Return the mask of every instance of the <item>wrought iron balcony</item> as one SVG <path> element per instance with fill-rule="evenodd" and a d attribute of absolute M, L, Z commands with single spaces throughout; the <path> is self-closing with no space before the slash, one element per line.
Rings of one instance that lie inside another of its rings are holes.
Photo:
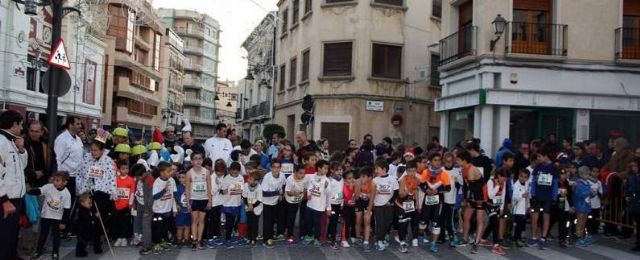
<path fill-rule="evenodd" d="M 640 28 L 617 28 L 615 31 L 615 59 L 640 59 Z"/>
<path fill-rule="evenodd" d="M 471 56 L 476 55 L 477 49 L 477 32 L 478 30 L 476 26 L 467 25 L 463 27 L 457 32 L 450 35 L 441 40 L 439 45 L 440 47 L 440 65 L 444 65 L 452 62 L 467 56 Z"/>
<path fill-rule="evenodd" d="M 567 56 L 568 36 L 568 25 L 560 24 L 538 23 L 514 22 L 510 22 L 505 35 L 506 45 L 506 52 L 509 53 L 559 56 Z"/>

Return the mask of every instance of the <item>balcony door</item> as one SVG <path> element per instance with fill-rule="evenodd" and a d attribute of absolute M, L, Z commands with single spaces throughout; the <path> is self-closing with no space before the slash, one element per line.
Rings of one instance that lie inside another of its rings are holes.
<path fill-rule="evenodd" d="M 460 57 L 469 55 L 473 50 L 473 44 L 472 46 L 473 36 L 473 1 L 469 0 L 459 6 L 459 27 L 458 31 L 459 35 L 458 42 L 458 52 Z"/>
<path fill-rule="evenodd" d="M 625 0 L 623 6 L 623 33 L 622 37 L 623 43 L 623 58 L 628 59 L 640 59 L 640 1 Z"/>
<path fill-rule="evenodd" d="M 551 53 L 552 32 L 551 19 L 551 0 L 514 0 L 513 22 L 511 23 L 512 35 L 512 52 L 516 53 L 535 54 L 547 55 Z"/>

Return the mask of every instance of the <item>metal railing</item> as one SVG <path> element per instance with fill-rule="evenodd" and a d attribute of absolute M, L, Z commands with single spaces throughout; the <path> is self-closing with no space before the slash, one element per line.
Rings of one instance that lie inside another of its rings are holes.
<path fill-rule="evenodd" d="M 568 36 L 568 25 L 560 24 L 540 23 L 510 22 L 507 27 L 507 32 L 505 33 L 506 49 L 507 53 L 513 53 L 558 56 L 567 56 Z"/>
<path fill-rule="evenodd" d="M 476 26 L 467 25 L 461 28 L 457 32 L 450 35 L 444 38 L 439 42 L 440 50 L 440 65 L 444 65 L 464 57 L 476 55 L 477 49 L 477 32 L 478 30 Z"/>
<path fill-rule="evenodd" d="M 616 59 L 640 59 L 640 28 L 617 28 L 615 31 L 615 55 Z"/>

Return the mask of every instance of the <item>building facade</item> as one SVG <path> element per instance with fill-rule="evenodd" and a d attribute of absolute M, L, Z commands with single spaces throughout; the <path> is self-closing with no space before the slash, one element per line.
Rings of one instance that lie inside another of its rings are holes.
<path fill-rule="evenodd" d="M 105 5 L 104 12 L 108 13 L 110 17 L 109 25 L 106 31 L 108 46 L 106 52 L 107 75 L 108 79 L 104 89 L 103 124 L 107 127 L 122 125 L 128 127 L 132 134 L 138 138 L 144 134 L 148 136 L 154 127 L 159 127 L 163 125 L 161 111 L 163 91 L 168 91 L 162 88 L 164 77 L 161 71 L 161 58 L 165 56 L 163 45 L 163 36 L 166 32 L 165 27 L 148 1 L 142 1 L 140 5 L 130 6 L 131 2 L 114 0 Z"/>
<path fill-rule="evenodd" d="M 194 134 L 197 139 L 204 139 L 213 135 L 215 128 L 215 91 L 219 59 L 219 38 L 221 30 L 218 22 L 210 16 L 193 11 L 161 8 L 157 10 L 167 26 L 173 29 L 184 41 L 184 53 L 185 57 L 183 86 L 185 96 L 183 112 L 192 124 Z"/>
<path fill-rule="evenodd" d="M 163 96 L 162 101 L 161 110 L 163 122 L 163 128 L 170 126 L 177 127 L 181 125 L 183 114 L 183 105 L 185 96 L 183 87 L 184 67 L 184 62 L 185 58 L 183 53 L 184 45 L 183 41 L 171 28 L 167 28 L 164 38 L 164 44 L 165 54 L 161 59 L 161 71 L 166 80 L 163 80 L 163 89 L 168 90 L 162 92 Z"/>
<path fill-rule="evenodd" d="M 438 60 L 437 49 L 427 47 L 431 43 L 436 42 L 440 35 L 440 1 L 424 0 L 367 0 L 363 1 L 291 0 L 280 0 L 278 4 L 277 59 L 277 75 L 274 122 L 284 127 L 288 136 L 301 129 L 306 130 L 313 139 L 328 137 L 332 150 L 344 149 L 349 138 L 361 139 L 365 134 L 372 134 L 377 141 L 388 135 L 395 144 L 410 144 L 417 142 L 424 145 L 430 137 L 439 133 L 437 116 L 433 112 L 433 101 L 439 94 L 438 81 L 430 82 L 438 73 L 430 73 L 432 62 Z M 309 94 L 314 100 L 313 119 L 308 126 L 301 123 L 302 99 Z"/>
<path fill-rule="evenodd" d="M 2 82 L 0 89 L 1 110 L 11 109 L 22 113 L 26 118 L 25 122 L 35 120 L 47 121 L 50 115 L 46 115 L 47 101 L 47 93 L 42 87 L 42 83 L 45 73 L 49 67 L 47 60 L 51 51 L 52 23 L 51 11 L 49 7 L 38 7 L 38 15 L 30 16 L 23 13 L 24 9 L 21 4 L 19 10 L 14 2 L 0 2 L 0 29 L 4 37 L 0 40 L 1 60 L 0 78 Z M 57 118 L 59 127 L 65 121 L 65 117 L 72 115 L 80 117 L 86 127 L 99 127 L 101 123 L 102 88 L 104 81 L 104 52 L 105 44 L 98 23 L 94 20 L 95 16 L 86 14 L 81 17 L 71 14 L 63 19 L 62 34 L 71 68 L 67 71 L 71 79 L 71 85 L 69 91 L 58 98 L 58 113 Z"/>
<path fill-rule="evenodd" d="M 619 131 L 633 143 L 639 144 L 637 133 L 640 126 L 640 90 L 637 86 L 640 79 L 640 7 L 639 1 L 623 0 L 600 1 L 596 0 L 573 1 L 547 0 L 457 0 L 443 2 L 443 35 L 448 35 L 439 42 L 441 55 L 440 64 L 442 97 L 437 100 L 436 109 L 441 115 L 441 135 L 443 143 L 450 146 L 464 138 L 479 137 L 486 152 L 494 154 L 503 138 L 511 137 L 515 143 L 527 142 L 533 138 L 568 137 L 578 141 L 590 139 L 607 140 L 609 130 Z M 492 22 L 500 14 L 507 22 L 501 35 Z"/>
<path fill-rule="evenodd" d="M 216 104 L 216 123 L 219 122 L 226 124 L 228 128 L 233 129 L 237 129 L 236 120 L 236 111 L 238 107 L 237 103 L 238 89 L 235 82 L 231 81 L 217 81 L 215 104 Z"/>
<path fill-rule="evenodd" d="M 274 112 L 273 107 L 276 65 L 274 64 L 276 53 L 276 36 L 277 12 L 270 12 L 251 33 L 241 46 L 247 51 L 248 70 L 246 79 L 238 85 L 238 94 L 241 98 L 241 105 L 238 116 L 242 130 L 237 132 L 242 134 L 243 138 L 254 140 L 262 135 L 264 125 L 270 123 Z"/>

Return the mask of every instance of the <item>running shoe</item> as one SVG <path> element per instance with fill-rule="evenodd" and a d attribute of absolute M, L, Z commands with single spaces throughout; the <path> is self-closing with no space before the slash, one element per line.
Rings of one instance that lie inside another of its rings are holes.
<path fill-rule="evenodd" d="M 432 241 L 430 244 L 429 249 L 429 251 L 433 253 L 437 253 L 438 252 L 438 248 L 437 243 L 436 241 Z"/>
<path fill-rule="evenodd" d="M 477 244 L 473 244 L 470 251 L 471 254 L 477 254 L 478 252 L 478 246 Z"/>
<path fill-rule="evenodd" d="M 493 245 L 492 253 L 499 255 L 503 255 L 505 254 L 505 250 L 500 246 L 499 245 L 495 245 L 494 247 Z"/>
<path fill-rule="evenodd" d="M 273 248 L 274 248 L 274 241 L 272 239 L 268 239 L 264 244 L 265 247 L 270 249 Z"/>
<path fill-rule="evenodd" d="M 345 241 L 341 241 L 341 246 L 344 248 L 348 248 L 350 247 L 350 243 L 349 245 L 348 241 L 344 240 Z"/>
<path fill-rule="evenodd" d="M 544 250 L 548 247 L 547 246 L 545 239 L 540 239 L 539 241 L 538 239 L 538 243 L 537 245 L 540 250 Z"/>
<path fill-rule="evenodd" d="M 366 252 L 371 252 L 370 243 L 368 242 L 364 242 L 363 245 L 363 251 Z"/>
<path fill-rule="evenodd" d="M 404 241 L 400 243 L 399 250 L 402 253 L 407 253 L 408 251 L 408 246 Z"/>

